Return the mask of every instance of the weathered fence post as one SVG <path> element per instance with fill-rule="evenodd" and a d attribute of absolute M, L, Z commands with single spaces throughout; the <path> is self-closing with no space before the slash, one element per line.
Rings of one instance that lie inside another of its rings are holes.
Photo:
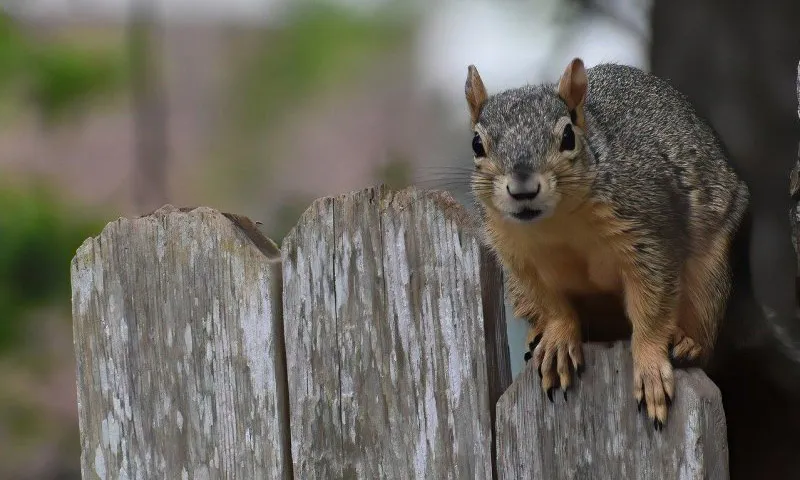
<path fill-rule="evenodd" d="M 539 480 L 562 479 L 578 479 L 725 480 L 729 477 L 726 423 L 719 391 L 703 372 L 696 369 L 675 371 L 676 393 L 665 429 L 657 433 L 643 413 L 638 413 L 632 392 L 632 366 L 631 353 L 627 341 L 610 344 L 584 344 L 586 370 L 566 400 L 560 395 L 554 395 L 554 403 L 550 402 L 542 390 L 539 377 L 532 365 L 528 365 L 502 397 L 497 406 L 498 478 Z"/>
<path fill-rule="evenodd" d="M 256 231 L 250 220 L 205 208 L 179 209 L 169 206 L 139 219 L 118 219 L 80 247 L 72 263 L 74 337 L 77 363 L 79 420 L 82 447 L 81 460 L 83 479 L 208 479 L 216 478 L 291 479 L 280 310 L 280 267 L 277 247 Z"/>
<path fill-rule="evenodd" d="M 490 316 L 500 300 L 483 298 L 482 282 L 491 283 L 499 296 L 498 282 L 481 276 L 481 264 L 491 269 L 491 261 L 483 258 L 476 236 L 468 230 L 465 213 L 448 195 L 420 193 L 412 189 L 395 192 L 379 188 L 315 201 L 283 243 L 284 309 L 289 397 L 291 406 L 292 455 L 296 479 L 354 478 L 430 478 L 443 479 L 492 478 L 491 413 L 494 398 L 510 381 L 507 354 L 491 352 L 495 341 L 505 350 L 505 325 L 492 326 Z M 487 358 L 491 358 L 493 371 L 487 373 Z M 487 355 L 486 332 L 491 332 Z"/>

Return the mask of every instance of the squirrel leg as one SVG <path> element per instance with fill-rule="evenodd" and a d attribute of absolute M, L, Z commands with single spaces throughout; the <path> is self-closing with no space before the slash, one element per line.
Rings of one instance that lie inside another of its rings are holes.
<path fill-rule="evenodd" d="M 681 283 L 682 287 L 677 325 L 672 337 L 672 357 L 679 364 L 691 364 L 696 362 L 702 366 L 707 362 L 712 352 L 731 287 L 730 267 L 728 259 L 729 246 L 730 242 L 726 236 L 720 235 L 699 252 L 691 255 L 684 267 Z"/>
<path fill-rule="evenodd" d="M 513 281 L 510 290 L 515 316 L 528 319 L 531 324 L 527 340 L 529 350 L 525 355 L 526 363 L 532 359 L 542 381 L 542 387 L 552 403 L 554 390 L 560 387 L 566 400 L 568 388 L 572 385 L 572 373 L 579 375 L 583 369 L 583 360 L 580 327 L 577 315 L 568 303 L 567 299 L 542 284 L 533 285 Z M 533 275 L 527 274 L 526 278 L 531 279 Z"/>
<path fill-rule="evenodd" d="M 657 430 L 662 429 L 667 417 L 668 408 L 674 393 L 673 368 L 668 356 L 668 346 L 677 323 L 678 301 L 677 274 L 653 271 L 653 263 L 644 261 L 650 268 L 634 268 L 623 276 L 625 292 L 625 305 L 628 316 L 632 324 L 633 385 L 634 395 L 640 409 L 645 404 L 647 414 Z"/>

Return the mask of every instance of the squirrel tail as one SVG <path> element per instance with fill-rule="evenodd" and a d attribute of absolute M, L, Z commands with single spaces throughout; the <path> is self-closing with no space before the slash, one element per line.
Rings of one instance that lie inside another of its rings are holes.
<path fill-rule="evenodd" d="M 775 283 L 759 277 L 758 262 L 763 261 L 761 252 L 769 252 L 769 248 L 785 248 L 785 245 L 772 245 L 773 241 L 760 232 L 748 207 L 733 243 L 731 254 L 732 280 L 733 285 L 724 320 L 718 339 L 717 356 L 721 358 L 712 363 L 725 363 L 729 356 L 739 356 L 745 354 L 755 362 L 762 363 L 763 370 L 774 383 L 791 393 L 800 396 L 800 314 L 796 306 L 796 286 L 792 283 L 792 299 L 779 298 L 788 294 L 784 290 L 779 296 L 768 301 L 756 287 L 756 283 L 763 286 Z M 769 241 L 770 245 L 765 245 L 765 241 Z"/>

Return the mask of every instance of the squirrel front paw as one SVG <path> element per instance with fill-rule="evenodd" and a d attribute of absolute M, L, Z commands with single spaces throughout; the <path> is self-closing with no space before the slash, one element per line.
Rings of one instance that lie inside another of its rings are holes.
<path fill-rule="evenodd" d="M 539 321 L 532 325 L 528 335 L 528 345 L 530 350 L 524 355 L 526 363 L 532 359 L 541 379 L 543 389 L 547 394 L 549 400 L 553 403 L 553 391 L 560 386 L 566 401 L 568 389 L 572 383 L 572 371 L 579 377 L 584 368 L 579 324 L 574 321 L 557 321 L 549 320 L 542 325 Z"/>
<path fill-rule="evenodd" d="M 634 347 L 633 362 L 633 388 L 638 410 L 641 412 L 642 406 L 646 406 L 646 413 L 657 431 L 662 430 L 667 418 L 669 408 L 674 392 L 673 369 L 665 350 L 654 346 L 644 346 L 638 345 Z"/>

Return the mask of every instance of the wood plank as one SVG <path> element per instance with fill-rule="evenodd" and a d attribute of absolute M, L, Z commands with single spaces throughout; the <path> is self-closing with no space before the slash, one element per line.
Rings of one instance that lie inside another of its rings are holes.
<path fill-rule="evenodd" d="M 123 218 L 109 224 L 98 237 L 89 239 L 77 250 L 71 269 L 82 469 L 83 479 L 173 478 L 178 479 L 242 478 L 291 479 L 288 439 L 285 382 L 282 378 L 279 250 L 244 217 L 226 215 L 208 208 L 183 209 L 167 206 L 136 220 Z"/>
<path fill-rule="evenodd" d="M 340 380 L 337 324 L 323 319 L 336 319 L 335 297 L 336 281 L 331 262 L 334 258 L 334 199 L 324 198 L 314 202 L 282 243 L 284 289 L 283 302 L 288 394 L 290 410 L 291 453 L 295 478 L 302 479 L 329 478 L 343 478 L 340 460 L 342 454 Z"/>
<path fill-rule="evenodd" d="M 486 246 L 481 246 L 481 276 L 484 323 L 484 329 L 486 337 L 486 349 L 490 404 L 492 407 L 490 413 L 490 424 L 492 428 L 492 478 L 497 478 L 496 460 L 496 405 L 502 395 L 511 385 L 513 378 L 510 360 L 510 350 L 508 340 L 508 327 L 506 321 L 506 309 L 504 291 L 504 279 L 501 265 L 496 257 Z"/>
<path fill-rule="evenodd" d="M 467 227 L 466 212 L 446 194 L 417 192 L 414 188 L 395 192 L 379 187 L 314 202 L 283 244 L 285 292 L 284 303 L 293 460 L 297 478 L 311 479 L 330 478 L 491 478 L 491 439 L 490 404 L 481 284 L 479 243 Z"/>
<path fill-rule="evenodd" d="M 639 478 L 651 480 L 668 479 L 725 480 L 729 478 L 726 424 L 719 390 L 701 370 L 675 370 L 676 393 L 664 431 L 656 432 L 643 413 L 639 414 L 632 393 L 632 361 L 628 342 L 618 342 L 613 344 L 585 344 L 586 371 L 566 399 L 556 394 L 551 404 L 542 390 L 538 376 L 531 362 L 503 396 L 497 406 L 498 479 L 612 479 Z"/>

